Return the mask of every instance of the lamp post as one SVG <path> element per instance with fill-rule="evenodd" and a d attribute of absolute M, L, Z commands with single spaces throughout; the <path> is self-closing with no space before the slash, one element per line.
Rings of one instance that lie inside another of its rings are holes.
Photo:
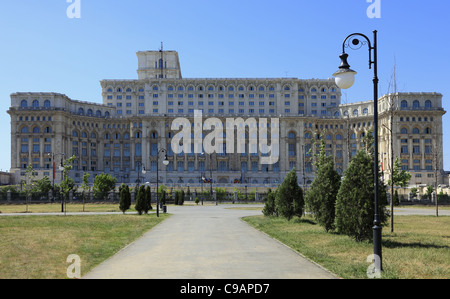
<path fill-rule="evenodd" d="M 63 157 L 66 155 L 63 153 L 56 154 L 52 152 L 47 154 L 47 155 L 51 157 L 52 161 L 52 170 L 53 174 L 52 179 L 52 191 L 53 201 L 55 196 L 54 190 L 55 188 L 55 175 L 56 170 L 55 165 L 55 156 L 60 155 Z M 64 206 L 62 201 L 61 213 L 62 212 L 64 212 Z M 61 170 L 61 167 L 59 167 L 59 170 Z"/>
<path fill-rule="evenodd" d="M 212 181 L 212 154 L 214 153 L 207 153 L 209 157 L 209 164 L 210 180 L 210 196 L 211 200 L 213 198 Z M 204 151 L 203 153 L 202 151 L 201 155 L 205 155 Z M 216 205 L 218 205 L 217 198 L 216 199 Z"/>
<path fill-rule="evenodd" d="M 366 35 L 359 33 L 354 33 L 350 35 L 344 40 L 342 48 L 342 54 L 340 55 L 341 63 L 338 71 L 333 74 L 337 86 L 342 89 L 347 89 L 354 85 L 356 72 L 350 69 L 350 66 L 347 61 L 348 55 L 345 51 L 345 48 L 350 48 L 356 50 L 367 44 L 369 49 L 369 69 L 373 68 L 374 72 L 373 85 L 374 129 L 374 173 L 374 197 L 375 207 L 373 233 L 373 245 L 375 258 L 375 269 L 379 274 L 382 270 L 382 256 L 381 235 L 382 229 L 379 217 L 378 196 L 378 187 L 379 183 L 378 178 L 378 85 L 379 81 L 378 77 L 377 44 L 377 32 L 376 29 L 373 33 L 373 46 L 370 40 Z"/>
<path fill-rule="evenodd" d="M 163 162 L 163 163 L 166 167 L 169 163 L 167 156 L 167 150 L 165 149 L 160 149 L 157 153 L 156 170 L 157 170 L 156 175 L 156 182 L 157 184 L 156 189 L 156 193 L 157 211 L 157 217 L 159 217 L 159 194 L 158 196 L 159 190 L 159 157 L 161 152 L 165 152 L 165 156 Z"/>

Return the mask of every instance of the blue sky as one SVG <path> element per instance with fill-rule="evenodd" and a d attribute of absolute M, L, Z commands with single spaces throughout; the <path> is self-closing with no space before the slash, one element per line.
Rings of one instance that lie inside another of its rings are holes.
<path fill-rule="evenodd" d="M 330 78 L 339 65 L 339 56 L 344 38 L 351 33 L 360 32 L 372 37 L 372 30 L 378 30 L 380 95 L 387 93 L 390 77 L 396 63 L 398 92 L 439 92 L 443 94 L 443 104 L 446 111 L 450 111 L 449 56 L 450 2 L 441 0 L 401 0 L 381 0 L 381 18 L 368 18 L 366 11 L 370 4 L 365 0 L 182 0 L 81 0 L 81 19 L 69 19 L 66 12 L 70 4 L 63 0 L 17 0 L 3 1 L 0 16 L 0 124 L 4 129 L 0 131 L 0 157 L 0 170 L 10 170 L 10 118 L 6 112 L 10 105 L 10 94 L 16 92 L 57 92 L 67 94 L 70 98 L 84 101 L 101 102 L 100 79 L 136 79 L 137 60 L 135 52 L 146 50 L 158 50 L 162 41 L 166 50 L 175 50 L 179 52 L 183 78 L 265 78 L 294 77 L 303 79 Z M 372 99 L 372 71 L 368 67 L 368 50 L 364 48 L 357 51 L 349 51 L 349 64 L 358 72 L 356 84 L 350 89 L 343 92 L 342 101 L 354 102 Z M 444 127 L 444 164 L 446 170 L 450 170 L 450 129 L 449 114 L 443 117 Z"/>

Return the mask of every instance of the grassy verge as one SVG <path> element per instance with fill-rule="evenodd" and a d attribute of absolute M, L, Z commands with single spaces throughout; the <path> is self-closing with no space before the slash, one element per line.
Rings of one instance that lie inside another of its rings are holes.
<path fill-rule="evenodd" d="M 84 212 L 120 212 L 119 205 L 118 203 L 86 203 L 84 206 Z M 61 212 L 61 203 L 50 203 L 46 204 L 28 204 L 28 213 L 56 213 Z M 24 213 L 26 210 L 26 204 L 4 204 L 0 206 L 0 213 Z M 65 208 L 66 212 L 83 212 L 83 203 L 66 203 Z M 126 212 L 135 212 L 133 204 L 130 209 Z"/>
<path fill-rule="evenodd" d="M 81 259 L 81 271 L 83 275 L 121 249 L 141 236 L 147 231 L 168 217 L 168 214 L 161 214 L 158 219 L 155 214 L 138 216 L 134 215 L 104 215 L 82 216 L 54 216 L 36 217 L 32 216 L 18 217 L 0 217 L 0 234 L 1 238 L 0 255 L 0 279 L 62 279 L 67 278 L 66 274 L 67 268 L 70 264 L 65 261 L 70 254 L 77 254 Z"/>
<path fill-rule="evenodd" d="M 417 279 L 450 279 L 450 217 L 418 216 L 395 216 L 395 232 L 391 234 L 388 228 L 384 229 L 382 242 L 383 248 L 383 271 L 382 278 Z M 289 222 L 281 218 L 257 216 L 243 218 L 246 222 L 299 252 L 308 258 L 323 266 L 340 277 L 345 278 L 362 279 L 367 278 L 366 271 L 370 264 L 366 261 L 368 256 L 373 253 L 373 245 L 369 242 L 357 243 L 347 236 L 334 233 L 326 233 L 322 227 L 316 224 L 312 218 L 308 216 L 301 219 L 294 219 Z"/>

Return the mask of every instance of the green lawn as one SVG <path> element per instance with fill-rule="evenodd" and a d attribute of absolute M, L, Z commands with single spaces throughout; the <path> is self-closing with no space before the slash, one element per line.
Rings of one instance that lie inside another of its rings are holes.
<path fill-rule="evenodd" d="M 168 217 L 168 214 L 161 214 L 158 219 L 155 214 L 145 215 L 121 215 L 63 216 L 44 216 L 0 217 L 0 234 L 1 238 L 0 255 L 0 279 L 66 279 L 67 268 L 70 264 L 65 261 L 70 254 L 77 254 L 81 259 L 81 275 L 85 274 L 90 270 L 141 236 L 147 231 Z"/>
<path fill-rule="evenodd" d="M 439 217 L 429 216 L 396 216 L 394 225 L 395 231 L 391 234 L 388 227 L 384 228 L 382 241 L 383 271 L 382 278 L 417 279 L 450 279 L 450 217 L 446 216 Z M 257 216 L 243 218 L 246 222 L 285 244 L 338 275 L 339 277 L 361 279 L 367 278 L 366 271 L 370 264 L 366 261 L 368 256 L 373 253 L 373 245 L 369 242 L 357 243 L 349 237 L 333 233 L 326 233 L 322 227 L 316 224 L 314 220 L 308 216 L 301 219 L 296 218 L 289 222 L 281 218 Z"/>

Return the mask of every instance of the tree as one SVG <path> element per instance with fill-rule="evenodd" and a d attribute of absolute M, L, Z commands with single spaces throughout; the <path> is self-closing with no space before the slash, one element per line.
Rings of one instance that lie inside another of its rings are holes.
<path fill-rule="evenodd" d="M 283 182 L 278 189 L 276 194 L 275 205 L 279 215 L 285 218 L 289 221 L 295 216 L 302 217 L 304 205 L 303 192 L 302 188 L 298 185 L 296 172 L 294 167 L 286 176 Z"/>
<path fill-rule="evenodd" d="M 31 195 L 34 191 L 35 187 L 35 183 L 33 179 L 33 173 L 34 171 L 32 165 L 28 165 L 25 175 L 25 180 L 23 180 L 23 186 L 25 191 L 26 197 L 26 211 L 28 214 L 28 203 L 30 199 Z"/>
<path fill-rule="evenodd" d="M 145 209 L 145 199 L 146 195 L 145 194 L 145 186 L 141 185 L 138 190 L 136 198 L 136 201 L 135 208 L 139 215 L 143 215 L 142 214 Z"/>
<path fill-rule="evenodd" d="M 103 173 L 98 175 L 94 178 L 93 185 L 94 195 L 103 198 L 105 201 L 109 192 L 115 188 L 116 180 L 116 178 L 111 176 L 108 174 Z"/>
<path fill-rule="evenodd" d="M 85 172 L 82 178 L 83 183 L 82 184 L 81 186 L 83 190 L 83 213 L 85 210 L 85 196 L 86 190 L 87 188 L 89 192 L 89 180 L 90 174 L 87 172 Z"/>
<path fill-rule="evenodd" d="M 151 205 L 151 191 L 150 186 L 147 186 L 145 189 L 145 199 L 144 210 L 145 214 L 148 214 L 148 211 L 153 209 Z"/>
<path fill-rule="evenodd" d="M 273 193 L 270 188 L 268 191 L 267 197 L 264 208 L 263 207 L 262 213 L 266 216 L 278 216 L 275 203 L 276 195 L 276 189 Z"/>
<path fill-rule="evenodd" d="M 180 193 L 178 203 L 178 205 L 182 205 L 184 204 L 185 194 L 184 190 L 181 190 Z"/>
<path fill-rule="evenodd" d="M 36 192 L 41 196 L 45 196 L 47 197 L 49 192 L 52 188 L 52 185 L 48 176 L 44 176 L 42 179 L 38 180 L 35 181 Z"/>
<path fill-rule="evenodd" d="M 124 184 L 123 183 L 119 189 L 120 194 L 120 198 L 119 207 L 121 211 L 125 214 L 125 211 L 129 209 L 131 205 L 131 194 L 128 186 Z"/>
<path fill-rule="evenodd" d="M 401 169 L 401 165 L 400 161 L 398 157 L 396 157 L 394 164 L 392 168 L 391 173 L 392 179 L 387 181 L 389 182 L 388 183 L 391 187 L 391 197 L 392 199 L 390 205 L 391 220 L 390 218 L 391 234 L 394 230 L 394 220 L 393 222 L 394 214 L 394 208 L 393 210 L 394 202 L 393 198 L 395 194 L 393 191 L 395 186 L 403 187 L 407 187 L 408 186 L 411 175 L 410 173 L 406 171 Z M 397 196 L 398 198 L 398 193 Z"/>
<path fill-rule="evenodd" d="M 323 140 L 322 140 L 320 152 L 315 163 L 316 175 L 314 180 L 311 185 L 311 187 L 306 194 L 305 202 L 313 214 L 317 222 L 325 228 L 326 232 L 330 230 L 334 229 L 335 213 L 335 205 L 337 194 L 339 190 L 341 178 L 338 172 L 334 168 L 333 158 L 326 155 L 325 144 Z"/>
<path fill-rule="evenodd" d="M 427 199 L 432 200 L 432 194 L 434 191 L 434 189 L 432 185 L 428 185 L 426 189 L 426 194 L 425 192 Z"/>
<path fill-rule="evenodd" d="M 75 184 L 74 180 L 69 176 L 69 171 L 73 168 L 72 164 L 73 162 L 76 158 L 77 157 L 73 156 L 64 161 L 63 164 L 63 179 L 60 185 L 60 189 L 63 193 L 64 205 L 65 207 L 65 201 L 68 200 L 69 195 L 70 191 L 74 188 Z"/>
<path fill-rule="evenodd" d="M 342 182 L 337 195 L 336 206 L 335 225 L 338 232 L 352 237 L 358 242 L 365 240 L 372 240 L 373 236 L 373 224 L 375 211 L 374 190 L 374 161 L 373 156 L 363 150 L 359 150 L 349 165 L 345 172 L 345 176 Z M 382 225 L 387 221 L 388 213 L 385 207 L 387 204 L 387 200 L 384 185 L 379 181 L 378 195 L 379 211 L 379 218 Z"/>

